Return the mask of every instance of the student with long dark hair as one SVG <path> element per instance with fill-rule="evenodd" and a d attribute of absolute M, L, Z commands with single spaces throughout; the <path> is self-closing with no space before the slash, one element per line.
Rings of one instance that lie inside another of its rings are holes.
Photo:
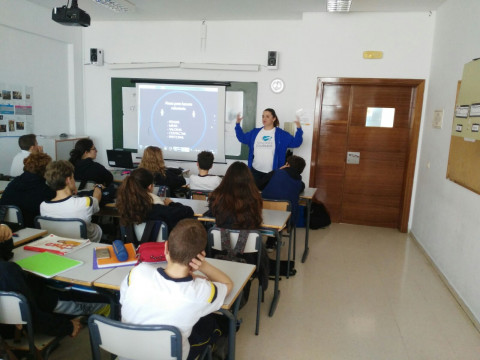
<path fill-rule="evenodd" d="M 209 206 L 209 210 L 206 215 L 215 217 L 215 222 L 217 227 L 228 229 L 243 230 L 255 230 L 260 229 L 263 221 L 262 216 L 262 209 L 263 203 L 262 199 L 249 168 L 243 163 L 238 161 L 231 164 L 227 170 L 220 184 L 208 197 Z M 268 288 L 269 262 L 265 246 L 262 246 L 261 261 L 259 272 L 260 281 L 264 290 Z M 242 254 L 241 256 L 249 263 L 256 264 L 256 255 L 252 254 Z M 244 303 L 248 300 L 251 282 L 249 281 L 244 289 L 243 299 Z"/>
<path fill-rule="evenodd" d="M 274 109 L 268 108 L 263 111 L 262 118 L 263 127 L 256 128 L 246 133 L 244 133 L 240 124 L 243 118 L 238 114 L 235 129 L 237 138 L 240 142 L 249 145 L 248 166 L 251 170 L 256 182 L 260 181 L 262 177 L 271 171 L 282 167 L 285 163 L 287 149 L 299 147 L 303 141 L 303 132 L 298 117 L 295 121 L 297 129 L 295 136 L 290 135 L 289 133 L 279 127 L 279 121 Z"/>
<path fill-rule="evenodd" d="M 94 161 L 97 156 L 97 150 L 92 140 L 88 138 L 84 138 L 77 141 L 74 148 L 70 153 L 70 157 L 69 161 L 74 165 L 75 169 L 74 175 L 76 180 L 85 181 L 91 181 L 108 186 L 113 182 L 113 176 L 111 172 L 107 170 L 104 166 Z"/>
<path fill-rule="evenodd" d="M 262 198 L 256 186 L 251 173 L 248 168 L 244 163 L 237 161 L 230 165 L 221 183 L 209 196 L 209 211 L 216 220 L 216 226 L 233 229 L 259 229 L 262 223 Z"/>
<path fill-rule="evenodd" d="M 118 189 L 116 205 L 120 215 L 120 223 L 125 226 L 143 223 L 149 220 L 163 220 L 167 225 L 170 232 L 179 220 L 192 217 L 194 214 L 191 208 L 175 202 L 168 198 L 162 200 L 152 193 L 154 180 L 153 174 L 149 171 L 143 168 L 138 168 L 126 177 Z"/>

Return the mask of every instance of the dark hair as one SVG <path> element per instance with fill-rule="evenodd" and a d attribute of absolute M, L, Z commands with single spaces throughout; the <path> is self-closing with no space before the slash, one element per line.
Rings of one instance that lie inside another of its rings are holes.
<path fill-rule="evenodd" d="M 147 190 L 148 186 L 152 185 L 154 179 L 152 173 L 146 169 L 142 168 L 139 168 L 132 171 L 130 175 L 126 177 L 118 189 L 117 192 L 116 206 L 119 212 L 121 224 L 125 226 L 145 222 L 148 213 L 151 209 L 153 205 L 153 201 Z"/>
<path fill-rule="evenodd" d="M 42 153 L 31 153 L 28 157 L 23 160 L 24 166 L 23 170 L 43 177 L 45 173 L 47 165 L 53 160 L 48 154 Z"/>
<path fill-rule="evenodd" d="M 63 189 L 66 187 L 66 178 L 72 176 L 74 172 L 74 168 L 72 164 L 65 160 L 54 161 L 49 163 L 46 168 L 45 174 L 45 178 L 48 185 L 55 191 Z"/>
<path fill-rule="evenodd" d="M 273 123 L 274 128 L 279 126 L 279 122 L 278 118 L 274 109 L 270 108 L 267 108 L 263 111 L 267 111 L 271 113 L 271 114 L 275 119 Z"/>
<path fill-rule="evenodd" d="M 207 234 L 203 225 L 197 219 L 183 219 L 177 223 L 169 235 L 168 240 L 168 246 L 170 261 L 188 266 L 191 260 L 198 254 L 205 249 L 207 241 Z"/>
<path fill-rule="evenodd" d="M 286 160 L 286 161 L 290 166 L 290 167 L 294 169 L 300 174 L 302 173 L 306 165 L 306 164 L 305 160 L 301 157 L 293 155 L 290 155 Z"/>
<path fill-rule="evenodd" d="M 73 164 L 75 165 L 76 162 L 81 159 L 85 152 L 89 152 L 93 147 L 94 145 L 92 140 L 88 138 L 85 138 L 78 140 L 75 145 L 75 148 L 70 151 L 70 157 L 69 161 Z"/>
<path fill-rule="evenodd" d="M 34 134 L 26 134 L 28 135 L 23 135 L 19 137 L 18 143 L 20 148 L 23 150 L 28 151 L 31 147 L 36 145 L 36 135 Z"/>
<path fill-rule="evenodd" d="M 203 151 L 198 154 L 197 159 L 198 164 L 200 169 L 205 170 L 210 170 L 212 167 L 214 159 L 214 156 L 212 152 L 208 151 Z"/>
<path fill-rule="evenodd" d="M 210 209 L 219 227 L 226 226 L 236 229 L 258 229 L 262 222 L 262 199 L 259 191 L 255 184 L 253 177 L 247 166 L 242 162 L 237 161 L 231 164 L 220 184 L 210 195 L 208 199 Z"/>

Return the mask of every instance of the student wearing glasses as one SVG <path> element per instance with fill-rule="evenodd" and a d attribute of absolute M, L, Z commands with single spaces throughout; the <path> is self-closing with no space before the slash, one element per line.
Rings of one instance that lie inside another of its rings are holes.
<path fill-rule="evenodd" d="M 76 180 L 85 181 L 91 181 L 108 186 L 113 182 L 113 176 L 111 172 L 107 170 L 104 166 L 94 161 L 97 156 L 97 150 L 92 140 L 87 138 L 77 140 L 75 147 L 70 153 L 70 157 L 69 161 L 74 165 L 75 169 L 74 176 Z"/>

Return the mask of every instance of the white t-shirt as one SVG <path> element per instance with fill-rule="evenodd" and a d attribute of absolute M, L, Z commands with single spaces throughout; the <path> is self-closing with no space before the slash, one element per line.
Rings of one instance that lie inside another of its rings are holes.
<path fill-rule="evenodd" d="M 93 242 L 100 242 L 102 235 L 102 231 L 99 225 L 92 223 L 91 220 L 92 215 L 100 210 L 98 200 L 95 198 L 90 196 L 82 197 L 77 197 L 71 196 L 58 201 L 45 201 L 40 204 L 40 211 L 41 215 L 56 218 L 79 218 L 85 221 L 87 226 L 87 233 L 88 239 Z"/>
<path fill-rule="evenodd" d="M 189 185 L 190 189 L 197 190 L 213 190 L 220 184 L 222 179 L 218 176 L 208 174 L 203 176 L 199 175 L 191 175 L 190 178 L 190 183 Z"/>
<path fill-rule="evenodd" d="M 13 159 L 11 166 L 10 172 L 9 176 L 17 176 L 21 175 L 24 171 L 23 172 L 24 165 L 23 160 L 30 155 L 30 152 L 25 150 L 21 150 L 21 152 L 17 153 Z"/>
<path fill-rule="evenodd" d="M 120 302 L 122 306 L 122 322 L 140 325 L 148 325 L 155 324 L 170 325 L 178 327 L 182 334 L 182 347 L 183 359 L 187 358 L 190 347 L 188 340 L 193 327 L 200 318 L 220 309 L 226 296 L 227 288 L 225 284 L 211 282 L 205 279 L 188 277 L 180 279 L 172 279 L 162 269 L 147 263 L 141 263 L 131 270 L 129 274 L 122 282 L 120 290 Z"/>
<path fill-rule="evenodd" d="M 261 172 L 267 173 L 272 171 L 274 154 L 275 152 L 275 128 L 269 130 L 262 129 L 257 135 L 254 145 L 254 156 L 252 164 L 253 168 Z"/>

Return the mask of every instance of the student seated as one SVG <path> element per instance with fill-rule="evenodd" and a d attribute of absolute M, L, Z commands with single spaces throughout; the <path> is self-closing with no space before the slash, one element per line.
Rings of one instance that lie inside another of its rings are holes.
<path fill-rule="evenodd" d="M 120 302 L 122 306 L 122 322 L 145 325 L 153 324 L 172 325 L 178 327 L 182 333 L 183 353 L 183 359 L 195 359 L 203 349 L 201 345 L 207 346 L 219 330 L 211 313 L 221 308 L 225 298 L 233 288 L 232 280 L 224 273 L 209 263 L 205 258 L 204 249 L 206 245 L 207 237 L 205 229 L 196 219 L 186 219 L 179 222 L 170 234 L 165 246 L 167 265 L 165 269 L 155 267 L 152 263 L 142 263 L 133 268 L 121 284 L 120 293 Z M 197 270 L 207 277 L 192 275 Z"/>
<path fill-rule="evenodd" d="M 284 166 L 267 174 L 259 184 L 259 189 L 262 190 L 262 197 L 268 199 L 289 200 L 292 206 L 292 220 L 295 224 L 298 216 L 298 207 L 299 195 L 304 190 L 305 186 L 302 180 L 301 174 L 306 166 L 305 160 L 298 156 L 293 155 L 288 157 Z"/>
<path fill-rule="evenodd" d="M 154 178 L 152 173 L 144 168 L 139 168 L 132 171 L 130 175 L 126 177 L 118 189 L 116 205 L 120 216 L 120 223 L 124 226 L 129 226 L 142 223 L 151 220 L 163 220 L 167 225 L 170 232 L 180 219 L 193 217 L 194 214 L 191 208 L 180 203 L 175 203 L 169 198 L 162 199 L 152 193 L 154 185 Z"/>
<path fill-rule="evenodd" d="M 32 134 L 24 135 L 19 137 L 18 143 L 20 148 L 21 148 L 21 152 L 17 153 L 13 159 L 11 166 L 10 172 L 10 176 L 18 176 L 22 174 L 24 165 L 23 160 L 27 157 L 32 153 L 39 152 L 43 152 L 43 147 L 39 146 L 36 139 L 36 135 Z"/>
<path fill-rule="evenodd" d="M 105 304 L 103 297 L 97 295 L 80 293 L 76 292 L 55 291 L 45 285 L 42 279 L 36 276 L 28 274 L 22 270 L 20 266 L 13 262 L 7 262 L 8 256 L 5 258 L 3 253 L 0 259 L 0 291 L 11 291 L 23 294 L 27 298 L 32 314 L 34 330 L 53 336 L 69 335 L 75 338 L 82 326 L 79 318 L 74 319 L 73 316 L 85 315 L 89 315 L 93 313 L 98 313 L 108 315 L 110 309 L 109 305 Z M 12 238 L 12 234 L 9 228 L 2 224 L 0 227 L 0 245 Z M 13 338 L 15 327 L 12 325 L 0 325 L 0 332 L 2 337 L 7 338 Z"/>
<path fill-rule="evenodd" d="M 96 184 L 93 191 L 93 196 L 76 197 L 77 190 L 74 175 L 74 168 L 72 164 L 65 160 L 51 162 L 47 166 L 45 176 L 48 185 L 56 192 L 56 196 L 51 200 L 42 202 L 40 206 L 40 211 L 41 215 L 55 218 L 79 218 L 85 221 L 87 225 L 87 235 L 91 242 L 100 242 L 102 235 L 102 231 L 99 225 L 91 222 L 92 215 L 99 211 L 99 205 L 102 195 L 103 185 Z"/>
<path fill-rule="evenodd" d="M 220 183 L 222 179 L 218 176 L 209 174 L 209 170 L 211 169 L 213 165 L 214 157 L 213 153 L 208 151 L 203 151 L 198 154 L 197 159 L 198 175 L 191 175 L 189 179 L 190 179 L 190 189 L 201 190 L 214 190 Z"/>
<path fill-rule="evenodd" d="M 103 184 L 105 186 L 109 186 L 113 181 L 113 176 L 111 172 L 107 170 L 104 166 L 94 161 L 97 156 L 97 150 L 92 140 L 87 138 L 77 140 L 75 147 L 70 153 L 70 157 L 69 161 L 75 166 L 74 173 L 75 179 L 82 181 L 92 181 L 99 184 Z"/>
<path fill-rule="evenodd" d="M 154 185 L 163 185 L 168 186 L 172 195 L 184 185 L 186 184 L 186 181 L 179 169 L 172 169 L 165 166 L 162 150 L 155 146 L 150 146 L 145 149 L 140 163 L 138 168 L 143 168 L 151 172 L 154 177 Z"/>
<path fill-rule="evenodd" d="M 242 230 L 242 229 L 249 230 L 260 229 L 262 222 L 262 199 L 253 179 L 251 172 L 244 163 L 238 161 L 231 164 L 227 170 L 220 184 L 210 195 L 208 199 L 209 206 L 209 210 L 206 215 L 215 217 L 217 227 Z"/>
<path fill-rule="evenodd" d="M 7 186 L 0 199 L 0 205 L 14 205 L 20 208 L 23 215 L 24 221 L 26 227 L 34 227 L 34 218 L 40 214 L 40 205 L 43 201 L 52 199 L 55 195 L 55 191 L 50 188 L 45 182 L 44 174 L 46 167 L 51 161 L 51 157 L 44 153 L 35 152 L 37 153 L 31 153 L 28 157 L 24 159 L 24 172 L 12 180 Z"/>
<path fill-rule="evenodd" d="M 255 182 L 252 174 L 247 165 L 238 161 L 231 164 L 227 170 L 220 184 L 214 191 L 210 193 L 208 200 L 209 204 L 209 209 L 205 215 L 215 217 L 215 223 L 217 227 L 229 229 L 242 230 L 256 230 L 260 229 L 263 221 L 262 216 L 262 210 L 263 202 Z M 269 261 L 265 246 L 262 250 L 261 265 L 259 271 L 259 276 L 264 290 L 268 289 Z M 244 254 L 243 256 L 247 263 L 251 263 L 256 265 L 256 255 Z M 248 300 L 249 293 L 251 282 L 249 281 L 244 289 L 244 302 Z"/>

